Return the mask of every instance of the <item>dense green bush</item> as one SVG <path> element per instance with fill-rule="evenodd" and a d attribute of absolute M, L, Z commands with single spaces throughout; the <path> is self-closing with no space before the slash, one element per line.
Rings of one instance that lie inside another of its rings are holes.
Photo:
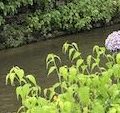
<path fill-rule="evenodd" d="M 26 76 L 23 70 L 18 67 L 13 67 L 10 71 L 6 77 L 6 84 L 11 83 L 11 85 L 15 85 L 17 80 L 16 94 L 18 99 L 22 100 L 22 105 L 18 111 L 17 113 L 72 113 L 120 113 L 120 53 L 111 55 L 106 53 L 106 51 L 104 47 L 94 46 L 93 51 L 93 55 L 88 55 L 86 59 L 83 59 L 81 53 L 78 48 L 75 42 L 71 44 L 65 43 L 63 47 L 64 54 L 65 53 L 67 53 L 72 64 L 71 66 L 63 65 L 64 66 L 59 66 L 57 65 L 61 63 L 61 60 L 57 55 L 53 54 L 49 54 L 46 60 L 47 67 L 49 71 L 48 70 L 48 75 L 49 75 L 54 71 L 58 72 L 57 73 L 58 78 L 58 82 L 52 86 L 43 90 L 38 86 L 35 79 L 32 75 L 28 75 Z M 102 62 L 101 57 L 104 61 L 104 63 L 102 66 Z"/>
<path fill-rule="evenodd" d="M 2 34 L 7 38 L 5 33 L 5 30 L 1 30 L 5 28 L 8 23 L 12 27 L 8 28 L 11 29 L 12 28 L 14 24 L 23 27 L 21 28 L 26 27 L 25 29 L 27 29 L 31 30 L 34 34 L 37 30 L 37 34 L 39 32 L 40 37 L 46 37 L 54 32 L 57 33 L 60 31 L 71 32 L 69 33 L 83 30 L 90 29 L 93 27 L 96 27 L 96 23 L 100 23 L 104 25 L 105 24 L 111 21 L 112 21 L 113 17 L 117 17 L 115 16 L 120 14 L 120 0 L 59 0 L 61 1 L 53 0 L 15 0 L 11 1 L 7 0 L 1 0 L 0 3 L 0 32 L 4 32 Z M 16 26 L 15 25 L 15 29 L 11 31 L 14 35 L 18 33 L 22 35 L 18 37 L 20 38 L 18 39 L 16 36 L 16 38 L 11 35 L 11 38 L 5 39 L 0 38 L 1 42 L 6 43 L 7 47 L 14 47 L 27 43 L 25 42 L 21 42 L 24 41 L 24 32 L 23 32 L 16 30 Z M 9 36 L 9 31 L 7 28 L 8 32 L 7 32 Z M 4 42 L 4 40 L 9 40 L 6 42 Z M 20 40 L 18 41 L 14 41 L 16 40 Z M 33 39 L 36 40 L 36 39 L 37 38 Z"/>
<path fill-rule="evenodd" d="M 41 13 L 41 11 L 39 11 L 36 13 L 29 16 L 27 22 L 30 28 L 33 28 L 33 30 L 38 30 L 41 32 L 47 33 L 57 29 L 58 30 L 73 31 L 77 30 L 78 31 L 82 29 L 89 29 L 92 27 L 93 23 L 99 22 L 106 23 L 110 21 L 119 11 L 118 10 L 120 7 L 120 1 L 118 0 L 112 1 L 114 0 L 90 0 L 74 0 L 74 1 L 67 4 L 68 5 L 59 6 L 59 8 L 51 11 L 47 13 Z"/>
<path fill-rule="evenodd" d="M 17 47 L 26 43 L 28 43 L 32 41 L 33 39 L 31 35 L 30 36 L 30 31 L 24 27 L 23 26 L 13 25 L 5 25 L 2 32 L 0 34 L 1 39 L 0 42 L 2 46 L 3 44 L 4 48 L 6 48 Z"/>

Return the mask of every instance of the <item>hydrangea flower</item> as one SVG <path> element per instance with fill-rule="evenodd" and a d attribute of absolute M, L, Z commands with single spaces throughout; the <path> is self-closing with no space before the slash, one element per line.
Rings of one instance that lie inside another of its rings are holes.
<path fill-rule="evenodd" d="M 115 31 L 109 35 L 105 41 L 105 47 L 109 50 L 115 52 L 120 50 L 120 31 Z"/>

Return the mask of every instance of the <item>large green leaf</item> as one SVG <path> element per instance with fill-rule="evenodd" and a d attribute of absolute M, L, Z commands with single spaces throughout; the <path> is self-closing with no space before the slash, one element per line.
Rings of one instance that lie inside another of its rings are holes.
<path fill-rule="evenodd" d="M 50 67 L 49 72 L 48 70 L 48 75 L 50 75 L 56 68 L 57 67 L 54 66 Z"/>
<path fill-rule="evenodd" d="M 91 112 L 92 113 L 105 113 L 105 112 L 104 108 L 102 104 L 98 102 L 96 102 L 93 104 L 93 108 Z"/>
<path fill-rule="evenodd" d="M 80 99 L 81 104 L 86 106 L 89 105 L 90 99 L 90 88 L 86 86 L 82 86 L 84 87 L 80 87 L 78 91 L 78 92 Z"/>
<path fill-rule="evenodd" d="M 26 78 L 35 85 L 37 85 L 35 78 L 33 75 L 27 75 Z"/>

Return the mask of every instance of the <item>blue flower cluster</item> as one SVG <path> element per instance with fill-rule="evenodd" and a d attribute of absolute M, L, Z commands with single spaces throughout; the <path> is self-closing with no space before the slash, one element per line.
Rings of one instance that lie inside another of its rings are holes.
<path fill-rule="evenodd" d="M 115 31 L 109 35 L 105 41 L 105 47 L 109 50 L 115 52 L 120 50 L 120 31 Z"/>

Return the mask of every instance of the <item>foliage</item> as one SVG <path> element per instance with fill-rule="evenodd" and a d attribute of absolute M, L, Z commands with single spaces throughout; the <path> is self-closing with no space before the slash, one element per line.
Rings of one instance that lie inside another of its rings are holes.
<path fill-rule="evenodd" d="M 91 27 L 96 27 L 96 23 L 105 24 L 109 22 L 117 15 L 119 15 L 120 9 L 120 0 L 59 0 L 61 1 L 55 0 L 11 0 L 13 1 L 5 0 L 1 0 L 0 3 L 0 32 L 3 32 L 1 36 L 7 38 L 5 39 L 1 39 L 2 45 L 3 47 L 5 43 L 6 47 L 15 47 L 26 43 L 26 41 L 24 41 L 23 35 L 27 34 L 26 33 L 16 30 L 16 25 L 18 26 L 25 27 L 25 29 L 28 29 L 33 32 L 33 33 L 37 31 L 37 34 L 39 31 L 40 36 L 38 37 L 44 37 L 46 38 L 53 35 L 51 35 L 55 30 L 55 34 L 56 33 L 60 31 L 73 32 L 89 29 L 93 28 Z M 14 35 L 18 33 L 22 35 L 18 36 L 20 37 L 15 39 L 15 37 L 11 35 L 11 39 L 8 35 L 8 40 L 6 34 L 5 36 L 5 32 L 9 32 L 10 30 Z M 28 38 L 28 42 L 30 42 L 36 40 L 35 36 L 32 40 L 30 36 L 30 41 Z M 1 29 L 4 29 L 9 24 L 8 31 L 2 30 Z M 11 31 L 11 29 L 15 29 L 13 30 Z M 12 25 L 17 24 L 14 26 Z M 4 41 L 9 40 L 6 42 Z M 39 38 L 36 39 L 39 40 Z M 20 40 L 18 41 L 15 40 Z"/>
<path fill-rule="evenodd" d="M 35 79 L 32 75 L 28 75 L 26 76 L 23 70 L 18 67 L 13 67 L 10 71 L 6 77 L 6 83 L 7 85 L 9 81 L 12 85 L 18 84 L 17 88 L 16 89 L 17 98 L 21 98 L 22 102 L 22 106 L 18 111 L 17 113 L 48 113 L 46 112 L 53 113 L 119 113 L 120 111 L 120 57 L 120 53 L 111 55 L 106 53 L 106 51 L 104 47 L 94 46 L 93 51 L 93 55 L 89 55 L 84 59 L 83 59 L 80 51 L 76 43 L 72 43 L 72 44 L 65 43 L 63 46 L 63 52 L 68 55 L 70 60 L 72 64 L 71 66 L 64 65 L 60 66 L 57 64 L 61 64 L 61 60 L 57 55 L 53 54 L 49 54 L 46 60 L 47 67 L 48 71 L 48 76 L 54 71 L 58 72 L 57 73 L 58 78 L 58 82 L 52 86 L 43 90 L 41 94 L 40 92 L 40 88 L 37 84 Z M 104 60 L 104 64 L 102 64 L 102 60 Z M 18 83 L 15 82 L 17 81 Z"/>
<path fill-rule="evenodd" d="M 27 20 L 28 26 L 34 30 L 39 30 L 40 32 L 47 33 L 56 30 L 56 29 L 59 30 L 71 31 L 72 32 L 77 31 L 75 30 L 79 31 L 82 29 L 89 29 L 92 27 L 93 23 L 99 22 L 106 23 L 110 21 L 116 14 L 118 11 L 119 13 L 118 9 L 120 6 L 120 1 L 118 0 L 90 0 L 75 0 L 72 2 L 68 3 L 65 5 L 59 6 L 57 10 L 52 10 L 47 13 L 41 13 L 41 11 L 35 12 L 35 13 L 30 15 Z"/>
<path fill-rule="evenodd" d="M 0 34 L 1 39 L 0 43 L 4 45 L 5 48 L 16 47 L 17 47 L 31 41 L 32 39 L 32 37 L 29 30 L 23 27 L 24 26 L 13 25 L 9 26 L 11 25 L 5 25 L 2 32 Z"/>
<path fill-rule="evenodd" d="M 4 19 L 8 16 L 13 15 L 17 13 L 19 14 L 19 10 L 25 7 L 26 7 L 26 12 L 30 10 L 32 6 L 32 9 L 36 9 L 35 10 L 38 8 L 44 11 L 52 9 L 54 6 L 55 8 L 54 3 L 56 1 L 52 0 L 40 0 L 42 1 L 38 0 L 15 0 L 11 1 L 7 0 L 1 0 L 0 3 L 0 25 L 3 24 L 6 19 Z M 29 6 L 31 6 L 30 8 L 29 10 Z M 37 4 L 37 8 L 36 7 Z"/>

